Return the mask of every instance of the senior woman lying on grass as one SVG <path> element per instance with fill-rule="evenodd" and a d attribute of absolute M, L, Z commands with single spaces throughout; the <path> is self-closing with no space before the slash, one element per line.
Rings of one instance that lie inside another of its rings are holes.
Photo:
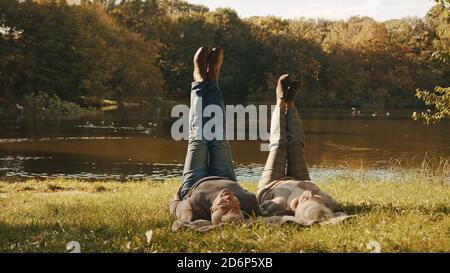
<path fill-rule="evenodd" d="M 305 160 L 304 143 L 305 138 L 302 123 L 295 105 L 295 98 L 299 88 L 299 81 L 290 81 L 289 75 L 282 75 L 279 80 L 276 90 L 277 103 L 271 119 L 269 154 L 261 177 L 258 185 L 257 198 L 261 205 L 261 213 L 263 217 L 278 216 L 294 216 L 292 217 L 274 217 L 271 221 L 278 222 L 291 221 L 306 225 L 319 222 L 323 222 L 337 217 L 341 219 L 346 216 L 339 209 L 338 203 L 329 195 L 321 190 L 318 186 L 311 182 Z"/>
<path fill-rule="evenodd" d="M 191 108 L 189 120 L 190 126 L 189 139 L 181 186 L 171 202 L 170 209 L 171 213 L 176 219 L 173 226 L 174 231 L 180 227 L 185 226 L 197 229 L 209 229 L 212 225 L 239 220 L 260 214 L 259 205 L 254 194 L 243 189 L 236 181 L 229 142 L 224 138 L 225 126 L 225 113 L 223 95 L 218 83 L 220 70 L 223 60 L 223 48 L 214 48 L 210 53 L 207 47 L 201 47 L 194 56 L 194 69 L 191 96 Z M 202 131 L 207 120 L 201 114 L 207 105 L 218 105 L 222 110 L 222 121 L 223 126 L 221 134 L 217 134 L 209 141 Z"/>

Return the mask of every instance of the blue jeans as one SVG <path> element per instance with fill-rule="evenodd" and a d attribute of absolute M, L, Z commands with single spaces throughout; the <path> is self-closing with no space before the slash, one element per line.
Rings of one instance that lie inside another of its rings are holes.
<path fill-rule="evenodd" d="M 205 177 L 216 176 L 227 178 L 233 181 L 237 181 L 234 169 L 230 146 L 228 142 L 225 138 L 226 132 L 226 123 L 225 108 L 223 98 L 223 94 L 219 87 L 218 81 L 210 81 L 207 83 L 192 83 L 191 94 L 191 104 L 189 120 L 189 139 L 182 180 L 182 184 L 180 194 L 181 199 L 187 194 L 189 190 L 196 182 Z M 221 128 L 214 128 L 214 138 L 206 138 L 202 131 L 205 125 L 210 118 L 203 117 L 203 111 L 209 105 L 214 105 L 221 109 L 221 117 L 217 117 L 222 120 L 222 124 Z"/>

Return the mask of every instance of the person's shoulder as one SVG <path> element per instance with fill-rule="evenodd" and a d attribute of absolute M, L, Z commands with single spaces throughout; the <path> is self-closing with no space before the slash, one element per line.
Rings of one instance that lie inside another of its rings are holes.
<path fill-rule="evenodd" d="M 306 190 L 315 191 L 317 191 L 321 189 L 314 183 L 310 180 L 297 180 L 296 182 L 297 186 L 298 186 Z"/>
<path fill-rule="evenodd" d="M 198 189 L 207 188 L 211 185 L 217 185 L 217 181 L 220 180 L 226 179 L 227 178 L 223 178 L 214 176 L 207 176 L 209 177 L 205 177 L 199 180 L 192 185 L 188 192 L 185 196 L 185 198 L 190 196 L 195 193 Z"/>
<path fill-rule="evenodd" d="M 237 182 L 224 177 L 212 176 L 208 177 L 206 177 L 198 181 L 193 185 L 192 190 L 196 189 L 197 188 L 212 188 L 216 189 L 223 188 L 229 188 L 232 190 L 233 188 L 240 187 L 240 186 Z"/>
<path fill-rule="evenodd" d="M 196 182 L 195 184 L 210 183 L 216 183 L 218 181 L 222 181 L 226 183 L 238 183 L 227 178 L 218 176 L 207 176 L 209 177 L 205 177 Z"/>

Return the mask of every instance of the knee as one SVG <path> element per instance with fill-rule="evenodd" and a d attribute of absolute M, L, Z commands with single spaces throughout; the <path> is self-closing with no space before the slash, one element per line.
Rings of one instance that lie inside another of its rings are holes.
<path fill-rule="evenodd" d="M 230 147 L 229 142 L 225 140 L 211 140 L 213 141 L 209 141 L 208 146 L 209 144 L 209 148 L 214 149 L 229 149 Z"/>
<path fill-rule="evenodd" d="M 202 140 L 190 139 L 188 145 L 188 149 L 189 151 L 193 151 L 203 149 L 207 149 L 207 145 L 208 145 L 206 140 Z"/>

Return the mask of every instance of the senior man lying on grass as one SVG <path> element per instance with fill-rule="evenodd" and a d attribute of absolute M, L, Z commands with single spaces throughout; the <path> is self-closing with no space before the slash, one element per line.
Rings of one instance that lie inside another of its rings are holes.
<path fill-rule="evenodd" d="M 224 138 L 225 126 L 225 113 L 223 95 L 218 83 L 219 75 L 223 59 L 223 48 L 214 48 L 210 53 L 207 47 L 201 47 L 194 56 L 194 69 L 191 96 L 191 108 L 189 120 L 190 125 L 189 140 L 181 186 L 175 195 L 170 206 L 171 215 L 176 218 L 173 227 L 174 231 L 183 226 L 202 230 L 206 230 L 221 223 L 242 220 L 251 216 L 256 216 L 260 214 L 259 205 L 254 194 L 243 189 L 236 181 L 229 142 Z M 222 128 L 221 133 L 215 134 L 212 140 L 208 140 L 202 130 L 207 120 L 203 117 L 202 113 L 207 105 L 218 105 L 222 111 Z"/>

